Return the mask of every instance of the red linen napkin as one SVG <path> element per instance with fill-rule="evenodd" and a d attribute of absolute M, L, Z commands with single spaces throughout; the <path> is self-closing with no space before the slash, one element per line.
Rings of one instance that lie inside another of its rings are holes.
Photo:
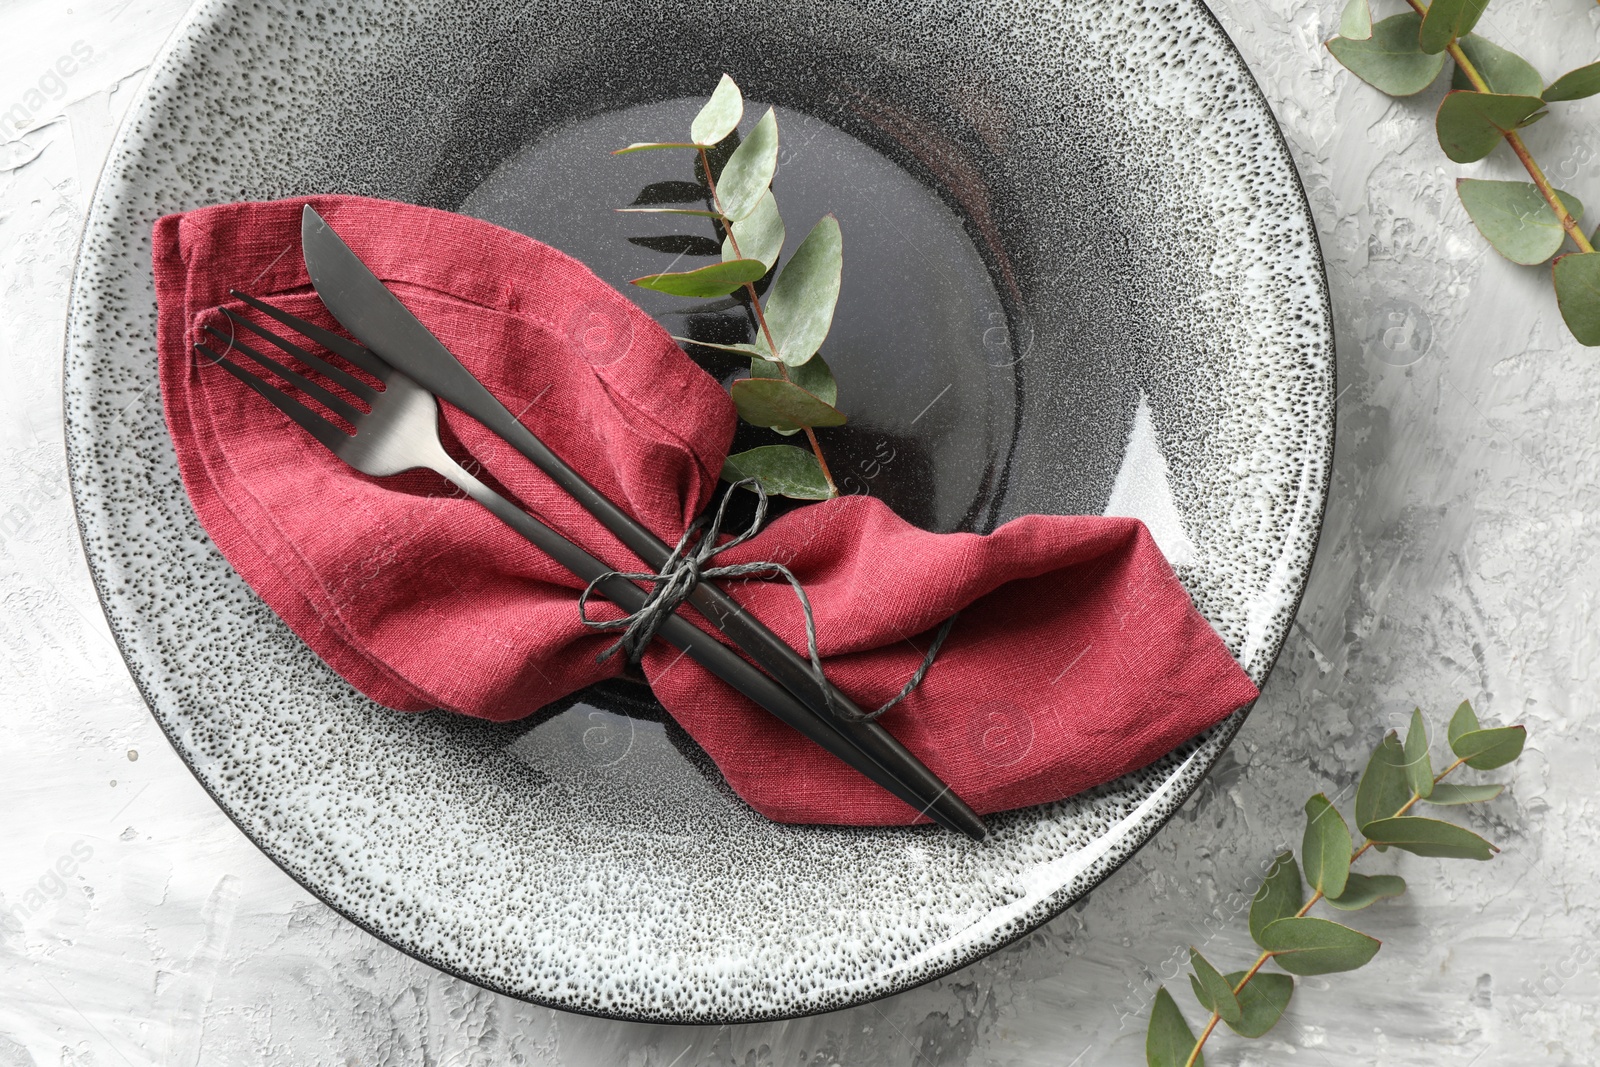
<path fill-rule="evenodd" d="M 430 471 L 377 480 L 353 471 L 229 375 L 192 355 L 203 323 L 225 327 L 218 305 L 254 315 L 226 295 L 234 287 L 334 328 L 310 286 L 298 246 L 302 200 L 224 205 L 159 219 L 154 230 L 161 391 L 183 481 L 202 524 L 236 570 L 321 657 L 370 698 L 399 711 L 445 708 L 494 720 L 517 719 L 622 668 L 621 657 L 595 662 L 614 637 L 579 625 L 577 581 Z M 1202 617 L 1139 520 L 1027 515 L 986 536 L 926 533 L 905 523 L 874 498 L 855 496 L 799 508 L 715 562 L 785 561 L 807 588 L 829 677 L 866 709 L 894 695 L 922 659 L 933 629 L 958 608 L 963 612 L 924 684 L 880 721 L 980 813 L 1057 800 L 1147 764 L 1256 697 L 1255 688 Z M 735 426 L 731 399 L 649 317 L 567 255 L 510 231 L 443 211 L 357 198 L 316 196 L 309 201 L 419 318 L 556 453 L 670 544 L 708 503 Z M 788 823 L 883 824 L 915 822 L 916 812 L 668 647 L 656 641 L 641 664 L 662 704 L 711 756 L 736 792 L 762 814 Z M 446 437 L 557 529 L 623 571 L 648 569 L 529 463 L 465 416 L 446 407 Z M 796 649 L 804 650 L 802 614 L 786 582 L 745 581 L 729 589 Z"/>

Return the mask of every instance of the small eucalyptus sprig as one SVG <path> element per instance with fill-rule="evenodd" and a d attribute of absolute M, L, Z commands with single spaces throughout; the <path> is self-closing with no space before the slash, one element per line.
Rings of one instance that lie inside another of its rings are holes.
<path fill-rule="evenodd" d="M 1405 892 L 1405 881 L 1393 874 L 1364 875 L 1349 868 L 1369 850 L 1396 848 L 1422 856 L 1488 860 L 1498 849 L 1480 836 L 1454 823 L 1408 814 L 1418 802 L 1441 806 L 1488 801 L 1501 794 L 1503 784 L 1444 784 L 1443 780 L 1462 766 L 1488 771 L 1514 762 L 1524 750 L 1525 727 L 1483 728 L 1468 701 L 1460 704 L 1448 726 L 1447 738 L 1454 760 L 1437 775 L 1433 773 L 1425 724 L 1420 710 L 1414 710 L 1404 742 L 1391 730 L 1374 751 L 1360 780 L 1355 799 L 1355 822 L 1366 841 L 1355 849 L 1345 819 L 1322 793 L 1305 803 L 1307 821 L 1298 865 L 1292 851 L 1277 856 L 1249 910 L 1249 933 L 1263 951 L 1248 970 L 1223 975 L 1192 946 L 1190 983 L 1196 998 L 1210 1016 L 1197 1039 L 1172 996 L 1162 987 L 1157 992 L 1146 1037 L 1147 1067 L 1203 1067 L 1202 1050 L 1220 1022 L 1247 1038 L 1260 1038 L 1276 1024 L 1296 988 L 1293 976 L 1313 976 L 1357 969 L 1373 959 L 1381 942 L 1342 924 L 1307 914 L 1320 901 L 1340 911 L 1356 911 Z M 1262 970 L 1270 961 L 1286 974 Z"/>
<path fill-rule="evenodd" d="M 1465 164 L 1486 158 L 1503 139 L 1532 179 L 1529 183 L 1462 178 L 1457 181 L 1458 194 L 1475 225 L 1496 251 L 1516 264 L 1534 266 L 1552 260 L 1552 279 L 1561 315 L 1575 338 L 1584 346 L 1600 346 L 1600 258 L 1590 237 L 1577 225 L 1584 208 L 1575 196 L 1553 187 L 1517 131 L 1547 116 L 1549 103 L 1579 100 L 1600 93 L 1600 61 L 1570 71 L 1546 86 L 1540 73 L 1525 59 L 1472 32 L 1489 0 L 1406 0 L 1412 10 L 1373 23 L 1369 0 L 1348 0 L 1340 21 L 1340 34 L 1325 44 L 1336 59 L 1359 78 L 1392 97 L 1412 96 L 1431 85 L 1444 68 L 1446 54 L 1454 63 L 1452 86 L 1436 112 L 1436 133 L 1442 149 L 1452 161 Z M 1562 252 L 1568 240 L 1577 251 Z"/>
<path fill-rule="evenodd" d="M 769 494 L 804 499 L 827 499 L 839 495 L 814 429 L 845 424 L 846 417 L 837 407 L 837 383 L 819 351 L 831 327 L 842 275 L 842 239 L 837 219 L 831 214 L 820 219 L 768 287 L 764 305 L 758 287 L 777 266 L 786 232 L 771 186 L 779 162 L 776 112 L 769 108 L 745 139 L 736 132 L 744 110 L 742 92 L 726 73 L 693 121 L 688 142 L 637 142 L 612 154 L 678 148 L 696 152 L 696 182 L 661 182 L 647 188 L 626 212 L 709 217 L 721 244 L 688 235 L 633 239 L 635 243 L 678 255 L 720 255 L 720 262 L 688 271 L 652 274 L 633 280 L 640 287 L 684 297 L 721 298 L 740 292 L 756 331 L 754 343 L 723 344 L 685 338 L 675 340 L 736 353 L 750 358 L 750 376 L 733 382 L 729 390 L 741 419 L 786 435 L 805 432 L 812 451 L 785 444 L 764 445 L 727 457 L 721 476 L 727 481 L 756 478 Z M 698 203 L 705 207 L 659 206 Z"/>

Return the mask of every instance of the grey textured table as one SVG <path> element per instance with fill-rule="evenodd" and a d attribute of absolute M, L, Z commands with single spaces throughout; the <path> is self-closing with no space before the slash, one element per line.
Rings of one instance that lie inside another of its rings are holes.
<path fill-rule="evenodd" d="M 1520 177 L 1509 156 L 1464 169 L 1445 161 L 1431 134 L 1438 88 L 1412 101 L 1390 101 L 1347 76 L 1320 47 L 1338 20 L 1334 5 L 1220 0 L 1216 6 L 1278 114 L 1305 180 L 1323 240 L 1340 340 L 1337 462 L 1319 556 L 1295 631 L 1249 723 L 1206 783 L 1158 838 L 1086 901 L 1010 948 L 941 981 L 876 1004 L 797 1022 L 702 1029 L 624 1024 L 567 1015 L 499 998 L 413 962 L 335 916 L 271 865 L 213 806 L 156 729 L 116 655 L 80 555 L 66 486 L 60 408 L 62 334 L 72 258 L 94 177 L 141 74 L 186 6 L 183 0 L 7 0 L 0 8 L 0 427 L 0 702 L 0 1066 L 58 1064 L 619 1064 L 1142 1065 L 1144 1016 L 1156 983 L 1174 979 L 1190 943 L 1233 965 L 1252 955 L 1240 908 L 1268 856 L 1299 839 L 1306 795 L 1348 791 L 1372 743 L 1418 704 L 1439 715 L 1469 696 L 1489 719 L 1528 722 L 1531 740 L 1508 794 L 1470 819 L 1505 850 L 1490 864 L 1385 855 L 1373 866 L 1406 874 L 1413 892 L 1360 918 L 1385 948 L 1363 972 L 1305 980 L 1287 1019 L 1259 1043 L 1221 1034 L 1208 1051 L 1211 1064 L 1567 1065 L 1594 1062 L 1599 1046 L 1594 769 L 1600 746 L 1587 701 L 1600 660 L 1600 514 L 1589 515 L 1600 470 L 1600 359 L 1565 336 L 1544 271 L 1511 267 L 1477 238 L 1450 185 L 1458 174 Z M 1600 8 L 1591 0 L 1541 0 L 1492 8 L 1480 29 L 1525 53 L 1548 77 L 1596 58 Z M 1528 133 L 1557 184 L 1600 204 L 1600 102 L 1569 106 Z"/>

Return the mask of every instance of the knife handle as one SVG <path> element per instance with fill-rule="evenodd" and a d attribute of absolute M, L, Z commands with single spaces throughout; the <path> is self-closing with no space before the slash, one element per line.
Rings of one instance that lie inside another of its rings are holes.
<path fill-rule="evenodd" d="M 868 720 L 850 698 L 826 681 L 819 683 L 812 665 L 722 589 L 705 580 L 696 585 L 688 601 L 831 729 L 919 797 L 913 806 L 981 841 L 987 832 L 980 817 L 945 783 L 878 723 Z M 472 414 L 544 472 L 654 570 L 663 566 L 673 550 L 571 468 L 485 390 L 494 408 L 480 400 Z"/>

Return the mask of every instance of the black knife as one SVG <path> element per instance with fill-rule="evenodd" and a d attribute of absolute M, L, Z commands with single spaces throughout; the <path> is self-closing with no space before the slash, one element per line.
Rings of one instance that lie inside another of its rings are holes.
<path fill-rule="evenodd" d="M 529 459 L 652 568 L 663 567 L 672 549 L 592 486 L 532 433 L 397 299 L 309 204 L 302 214 L 302 252 L 314 288 L 335 319 L 374 352 L 428 390 L 474 418 Z M 875 721 L 852 721 L 847 715 L 860 714 L 850 699 L 829 684 L 825 693 L 809 664 L 731 597 L 707 580 L 695 586 L 689 602 L 806 706 L 819 730 L 839 738 L 862 758 L 846 760 L 863 774 L 943 825 L 981 841 L 988 833 L 980 817 L 926 766 Z M 831 710 L 829 697 L 846 715 Z"/>

